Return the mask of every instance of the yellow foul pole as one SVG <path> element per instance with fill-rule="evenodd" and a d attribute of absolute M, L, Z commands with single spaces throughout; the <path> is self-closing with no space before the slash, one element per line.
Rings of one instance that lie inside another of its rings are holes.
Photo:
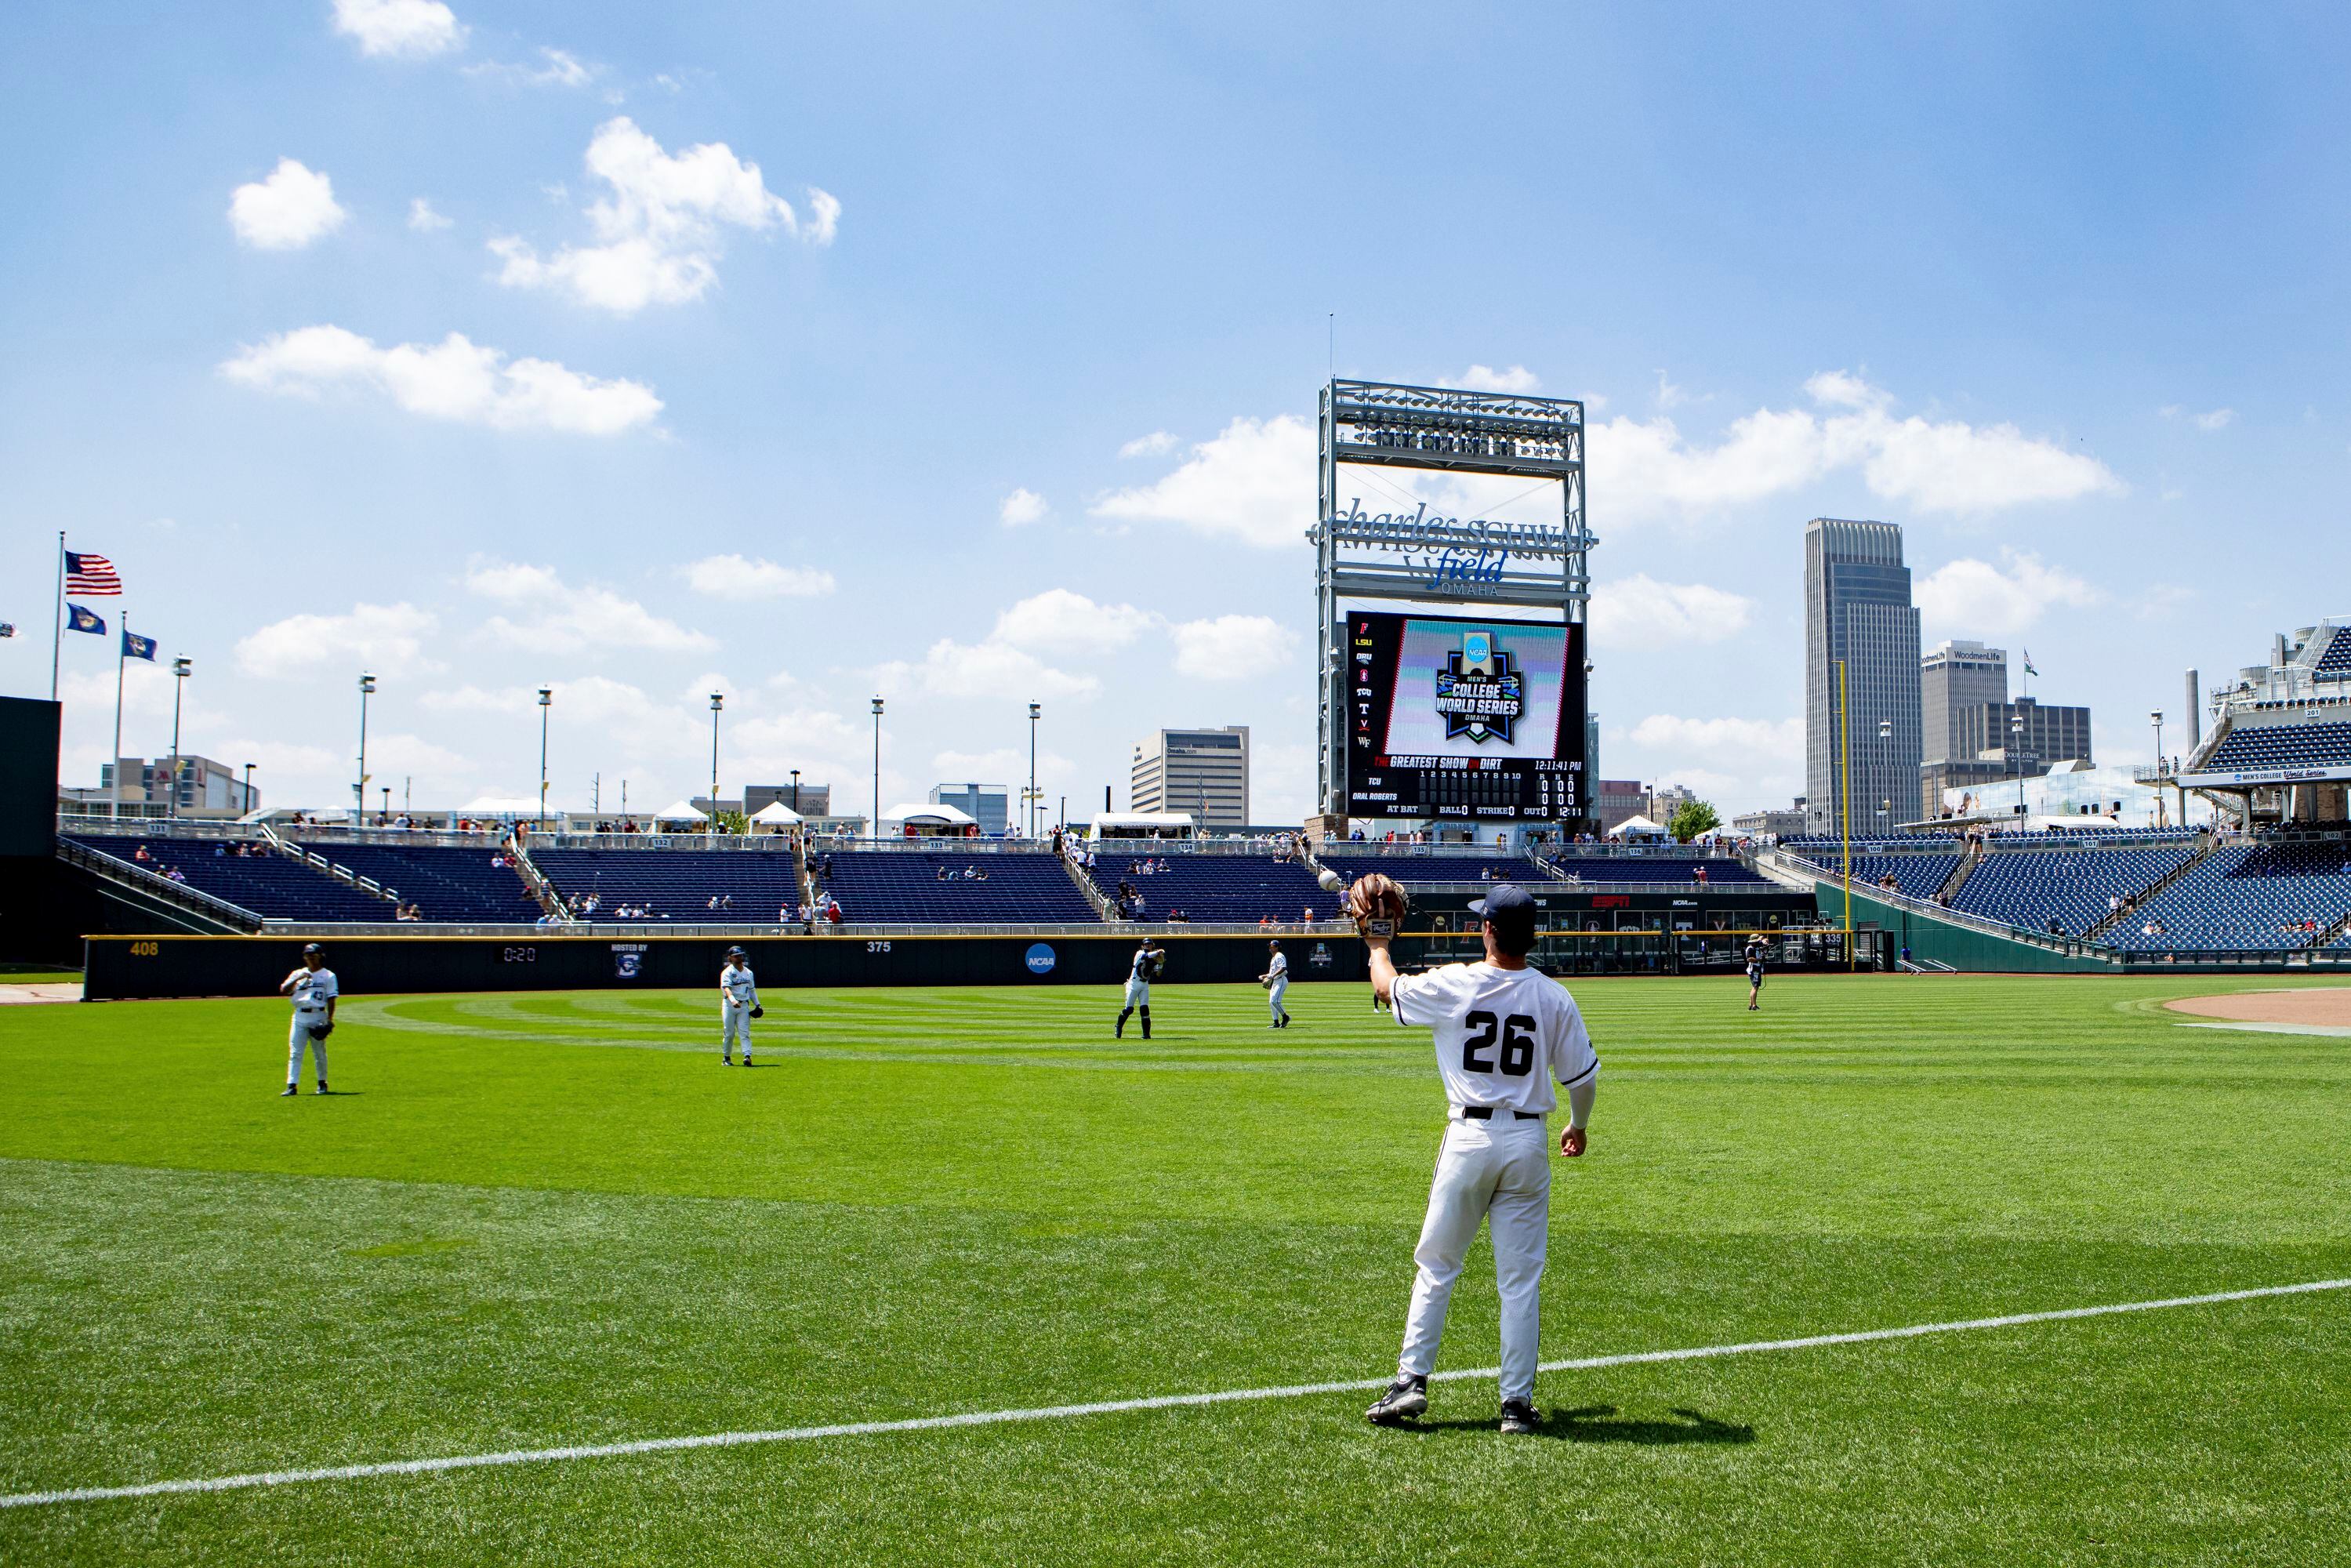
<path fill-rule="evenodd" d="M 1842 825 L 1843 856 L 1842 875 L 1844 900 L 1844 937 L 1849 973 L 1855 968 L 1854 938 L 1851 896 L 1851 863 L 1850 751 L 1845 661 L 1838 660 L 1837 666 L 1842 786 L 1839 792 Z"/>

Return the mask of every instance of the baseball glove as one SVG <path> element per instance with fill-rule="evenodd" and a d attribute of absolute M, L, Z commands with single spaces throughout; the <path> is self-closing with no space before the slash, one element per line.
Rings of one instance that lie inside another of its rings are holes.
<path fill-rule="evenodd" d="M 334 1024 L 330 1021 L 309 1026 L 306 1031 L 312 1040 L 325 1040 L 333 1031 Z"/>
<path fill-rule="evenodd" d="M 752 1019 L 757 1019 L 764 1018 L 764 1007 L 760 1005 L 754 1005 L 747 1015 Z"/>
<path fill-rule="evenodd" d="M 1360 934 L 1368 936 L 1392 936 L 1398 930 L 1408 909 L 1408 901 L 1403 889 L 1394 880 L 1383 873 L 1372 873 L 1358 878 L 1348 890 L 1344 903 L 1344 912 L 1355 924 Z"/>

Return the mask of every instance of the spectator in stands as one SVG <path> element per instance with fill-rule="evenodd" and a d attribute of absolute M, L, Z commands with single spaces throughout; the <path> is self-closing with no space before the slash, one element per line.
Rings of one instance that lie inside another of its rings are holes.
<path fill-rule="evenodd" d="M 1304 924 L 1311 925 L 1316 919 L 1315 913 L 1311 904 L 1302 906 L 1301 920 Z"/>
<path fill-rule="evenodd" d="M 136 846 L 132 859 L 136 863 L 149 863 L 152 858 L 143 842 Z"/>
<path fill-rule="evenodd" d="M 844 917 L 842 907 L 835 897 L 828 894 L 825 902 L 825 917 L 829 923 L 837 925 L 841 923 Z"/>
<path fill-rule="evenodd" d="M 732 905 L 731 893 L 722 894 L 717 906 L 722 910 L 731 911 Z"/>
<path fill-rule="evenodd" d="M 720 906 L 718 895 L 711 895 L 708 899 L 706 904 L 706 910 L 716 912 Z"/>

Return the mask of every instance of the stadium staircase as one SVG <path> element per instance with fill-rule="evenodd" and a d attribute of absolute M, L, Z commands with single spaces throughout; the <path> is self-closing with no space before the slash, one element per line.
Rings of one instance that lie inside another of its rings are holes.
<path fill-rule="evenodd" d="M 1094 908 L 1099 918 L 1107 923 L 1116 923 L 1120 917 L 1113 901 L 1097 886 L 1080 865 L 1066 853 L 1060 857 L 1063 870 L 1071 883 Z"/>
<path fill-rule="evenodd" d="M 1935 894 L 1939 901 L 1949 904 L 1957 898 L 1961 889 L 1982 858 L 1979 846 L 1971 841 L 1961 856 L 1959 863 Z"/>
<path fill-rule="evenodd" d="M 507 840 L 504 847 L 512 858 L 514 868 L 528 891 L 544 912 L 560 925 L 576 924 L 569 904 L 553 883 L 535 863 L 521 835 L 517 832 Z"/>
<path fill-rule="evenodd" d="M 2216 845 L 2214 835 L 2201 835 L 2189 858 L 2144 887 L 2126 896 L 2125 907 L 2110 912 L 2084 933 L 2085 940 L 2103 943 L 2113 931 L 2126 920 L 2140 913 L 2151 901 L 2193 872 L 2211 855 Z"/>
<path fill-rule="evenodd" d="M 310 870 L 344 883 L 370 898 L 396 906 L 400 896 L 373 877 L 366 875 L 298 843 L 284 839 L 265 823 L 257 824 L 260 837 L 282 855 Z M 371 911 L 360 918 L 383 918 L 380 912 Z"/>
<path fill-rule="evenodd" d="M 56 858 L 85 873 L 104 885 L 110 897 L 143 914 L 198 934 L 256 934 L 266 924 L 262 915 L 238 904 L 165 876 L 72 838 L 61 836 L 56 840 Z"/>

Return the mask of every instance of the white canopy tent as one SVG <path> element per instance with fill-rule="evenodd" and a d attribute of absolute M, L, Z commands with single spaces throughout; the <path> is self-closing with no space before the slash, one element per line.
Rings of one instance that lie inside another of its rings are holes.
<path fill-rule="evenodd" d="M 1090 836 L 1096 841 L 1121 838 L 1188 838 L 1194 836 L 1194 822 L 1190 812 L 1157 812 L 1099 813 L 1090 826 Z"/>
<path fill-rule="evenodd" d="M 803 817 L 778 800 L 770 803 L 748 819 L 754 825 L 794 825 L 804 821 Z"/>
<path fill-rule="evenodd" d="M 1668 836 L 1667 830 L 1644 815 L 1635 814 L 1617 825 L 1614 832 L 1626 839 L 1662 839 Z"/>
<path fill-rule="evenodd" d="M 681 799 L 662 810 L 653 813 L 653 820 L 657 821 L 707 821 L 707 814 L 693 806 L 688 800 Z"/>
<path fill-rule="evenodd" d="M 887 808 L 882 814 L 883 821 L 959 828 L 977 824 L 974 817 L 953 806 L 924 802 L 907 802 Z"/>

